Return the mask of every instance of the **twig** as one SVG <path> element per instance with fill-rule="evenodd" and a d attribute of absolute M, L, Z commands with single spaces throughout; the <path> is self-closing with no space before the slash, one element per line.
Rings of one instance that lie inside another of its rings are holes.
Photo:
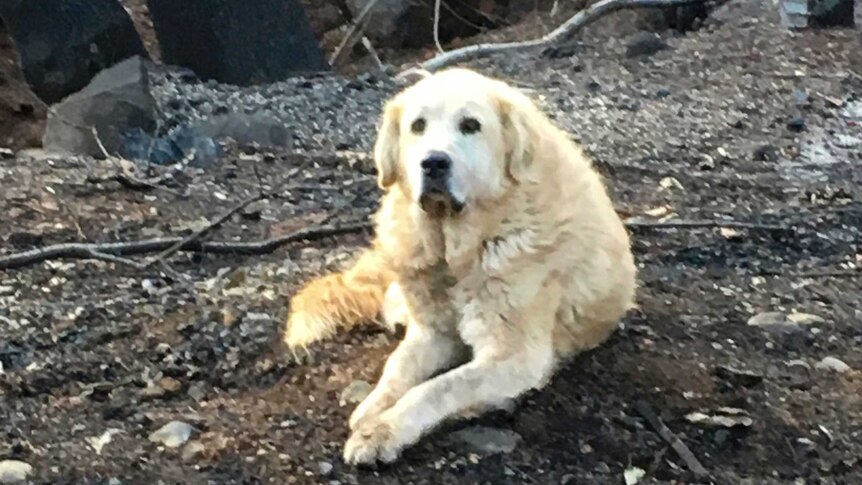
<path fill-rule="evenodd" d="M 386 70 L 386 68 L 370 40 L 367 36 L 363 36 L 361 40 L 363 46 L 368 52 L 377 65 L 378 69 L 382 72 Z"/>
<path fill-rule="evenodd" d="M 379 0 L 370 0 L 356 18 L 333 54 L 330 60 L 330 65 L 335 67 L 343 55 L 351 49 L 362 36 L 366 27 L 366 22 L 372 11 L 377 4 Z"/>
<path fill-rule="evenodd" d="M 185 246 L 190 245 L 221 225 L 234 215 L 252 203 L 265 199 L 268 196 L 264 193 L 260 193 L 252 197 L 248 198 L 237 204 L 219 217 L 202 228 L 194 232 L 190 235 L 178 241 L 158 254 L 149 261 L 148 266 L 158 263 L 164 262 L 171 256 Z"/>
<path fill-rule="evenodd" d="M 669 229 L 684 228 L 688 229 L 703 228 L 721 228 L 744 229 L 762 230 L 771 231 L 786 231 L 791 228 L 784 226 L 760 224 L 732 221 L 710 220 L 696 220 L 692 221 L 684 220 L 670 220 L 661 222 L 637 221 L 628 221 L 625 223 L 626 227 L 633 229 L 649 228 L 654 229 Z"/>
<path fill-rule="evenodd" d="M 82 243 L 60 244 L 35 249 L 0 257 L 0 270 L 15 269 L 50 260 L 61 259 L 105 259 L 105 256 L 130 256 L 148 254 L 166 250 L 180 243 L 178 251 L 212 254 L 255 255 L 268 254 L 287 244 L 300 241 L 313 241 L 327 237 L 360 232 L 372 229 L 371 222 L 364 221 L 340 225 L 328 225 L 299 230 L 286 235 L 259 241 L 242 242 L 228 241 L 216 241 L 204 242 L 177 237 L 169 237 L 127 242 L 107 243 Z"/>
<path fill-rule="evenodd" d="M 440 41 L 439 36 L 440 13 L 442 0 L 436 0 L 434 8 L 433 29 L 433 35 L 434 41 L 439 53 L 443 53 L 445 52 Z"/>
<path fill-rule="evenodd" d="M 669 444 L 684 462 L 691 472 L 700 477 L 706 476 L 709 473 L 692 452 L 662 421 L 647 402 L 643 400 L 637 400 L 634 404 L 634 408 L 660 436 L 664 440 Z"/>
<path fill-rule="evenodd" d="M 617 10 L 641 8 L 664 7 L 694 3 L 702 3 L 707 0 L 602 0 L 587 8 L 580 11 L 556 29 L 538 39 L 514 42 L 477 44 L 450 51 L 436 56 L 422 63 L 420 67 L 428 71 L 435 71 L 457 63 L 505 51 L 522 51 L 541 48 L 564 40 L 599 18 Z"/>

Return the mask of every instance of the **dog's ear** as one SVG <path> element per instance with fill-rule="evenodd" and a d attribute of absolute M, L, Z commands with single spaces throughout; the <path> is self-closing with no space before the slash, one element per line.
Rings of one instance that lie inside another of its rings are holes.
<path fill-rule="evenodd" d="M 401 104 L 397 98 L 385 103 L 382 118 L 374 148 L 374 159 L 376 165 L 378 186 L 385 191 L 398 179 L 398 169 L 400 128 Z"/>
<path fill-rule="evenodd" d="M 527 176 L 533 162 L 536 143 L 536 138 L 538 131 L 534 125 L 540 121 L 540 113 L 527 96 L 507 86 L 501 86 L 497 96 L 499 105 L 499 110 L 505 145 L 505 163 L 507 174 L 517 182 L 523 181 Z"/>

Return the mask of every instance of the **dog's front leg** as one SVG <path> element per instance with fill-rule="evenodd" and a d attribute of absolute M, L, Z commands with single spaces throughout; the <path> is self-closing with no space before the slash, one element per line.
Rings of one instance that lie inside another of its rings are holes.
<path fill-rule="evenodd" d="M 353 411 L 349 422 L 351 430 L 356 430 L 366 419 L 373 418 L 396 403 L 409 389 L 422 382 L 436 372 L 453 364 L 465 353 L 466 347 L 454 334 L 446 334 L 431 326 L 424 325 L 415 321 L 409 321 L 404 339 L 386 361 L 382 375 L 374 389 Z"/>
<path fill-rule="evenodd" d="M 492 407 L 516 397 L 533 388 L 540 387 L 550 374 L 554 364 L 552 337 L 557 294 L 535 297 L 527 307 L 508 312 L 496 307 L 498 299 L 494 298 L 487 302 L 476 302 L 476 311 L 466 315 L 468 320 L 461 323 L 462 333 L 473 347 L 474 359 L 468 363 L 433 378 L 408 390 L 394 405 L 377 416 L 363 421 L 354 431 L 344 447 L 344 461 L 353 464 L 370 464 L 377 461 L 390 462 L 395 460 L 403 449 L 419 440 L 421 436 L 445 420 L 477 407 Z"/>

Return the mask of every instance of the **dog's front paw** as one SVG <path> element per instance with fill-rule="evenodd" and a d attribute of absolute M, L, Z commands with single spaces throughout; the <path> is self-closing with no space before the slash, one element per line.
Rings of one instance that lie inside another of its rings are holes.
<path fill-rule="evenodd" d="M 362 426 L 364 421 L 375 418 L 381 413 L 385 411 L 395 404 L 396 399 L 392 394 L 375 390 L 354 409 L 349 419 L 349 427 L 352 432 Z"/>
<path fill-rule="evenodd" d="M 346 463 L 353 465 L 372 465 L 377 462 L 390 463 L 397 459 L 402 448 L 397 440 L 395 430 L 391 425 L 380 419 L 372 418 L 351 434 L 344 447 L 344 459 Z"/>

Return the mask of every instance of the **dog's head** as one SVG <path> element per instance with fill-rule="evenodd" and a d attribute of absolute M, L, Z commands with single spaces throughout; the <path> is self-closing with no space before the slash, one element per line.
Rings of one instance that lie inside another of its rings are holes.
<path fill-rule="evenodd" d="M 530 169 L 535 138 L 535 124 L 541 120 L 541 114 L 527 96 L 505 83 L 465 69 L 450 69 L 426 77 L 400 93 L 386 104 L 374 151 L 379 186 L 385 191 L 396 183 L 409 198 L 433 217 L 454 216 L 476 204 L 490 204 L 527 176 Z"/>

